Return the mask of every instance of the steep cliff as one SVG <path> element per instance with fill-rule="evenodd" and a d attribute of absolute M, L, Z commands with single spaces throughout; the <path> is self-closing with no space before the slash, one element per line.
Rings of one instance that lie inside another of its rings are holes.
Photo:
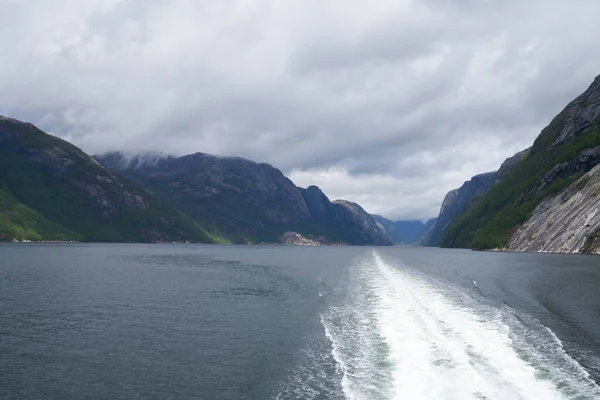
<path fill-rule="evenodd" d="M 458 215 L 475 207 L 484 195 L 490 190 L 527 155 L 530 149 L 526 149 L 505 160 L 498 171 L 481 174 L 473 177 L 459 188 L 449 192 L 444 199 L 435 226 L 428 232 L 424 236 L 421 243 L 426 246 L 439 246 L 441 243 L 448 228 Z"/>
<path fill-rule="evenodd" d="M 0 116 L 0 213 L 0 229 L 5 239 L 36 240 L 136 241 L 157 242 L 190 240 L 211 242 L 212 238 L 195 223 L 178 212 L 162 205 L 140 187 L 115 175 L 98 164 L 81 150 L 67 142 L 43 132 L 31 124 Z"/>
<path fill-rule="evenodd" d="M 315 222 L 319 232 L 326 232 L 331 239 L 335 242 L 340 242 L 355 245 L 361 244 L 372 245 L 393 245 L 393 242 L 386 232 L 383 226 L 379 223 L 358 204 L 342 200 L 338 200 L 331 202 L 323 192 L 316 186 L 311 186 L 306 189 L 301 189 L 304 198 L 312 218 Z"/>
<path fill-rule="evenodd" d="M 483 194 L 490 190 L 497 182 L 497 172 L 491 172 L 474 176 L 470 180 L 465 182 L 460 188 L 450 191 L 444 199 L 437 219 L 437 223 L 429 234 L 427 242 L 422 244 L 428 246 L 439 246 L 448 227 L 455 217 L 465 210 L 469 204 L 475 197 Z"/>
<path fill-rule="evenodd" d="M 355 203 L 343 200 L 336 200 L 333 204 L 333 225 L 342 235 L 342 239 L 347 240 L 351 243 L 358 240 L 371 245 L 393 245 L 393 241 L 388 236 L 383 226 L 379 223 L 359 205 Z"/>
<path fill-rule="evenodd" d="M 474 206 L 456 218 L 446 232 L 442 245 L 450 247 L 499 248 L 506 246 L 510 238 L 516 231 L 517 227 L 526 222 L 543 200 L 557 195 L 600 162 L 600 77 L 597 77 L 585 92 L 567 105 L 539 135 L 527 155 L 505 174 L 495 186 Z"/>
<path fill-rule="evenodd" d="M 508 251 L 524 251 L 570 253 L 591 253 L 600 254 L 600 164 L 567 188 L 564 192 L 544 200 L 536 207 L 531 216 L 517 231 L 513 236 L 507 246 Z"/>

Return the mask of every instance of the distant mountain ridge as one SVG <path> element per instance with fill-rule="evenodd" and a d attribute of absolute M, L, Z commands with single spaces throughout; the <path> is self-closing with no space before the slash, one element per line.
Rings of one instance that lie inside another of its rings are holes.
<path fill-rule="evenodd" d="M 374 219 L 382 225 L 395 244 L 404 244 L 408 245 L 413 244 L 420 244 L 424 237 L 433 227 L 436 224 L 437 218 L 430 219 L 425 222 L 419 220 L 405 221 L 393 221 L 378 215 L 373 215 Z"/>
<path fill-rule="evenodd" d="M 279 241 L 286 232 L 293 232 L 335 243 L 343 242 L 354 245 L 391 245 L 392 241 L 371 216 L 358 205 L 344 201 L 331 202 L 319 188 L 312 186 L 306 189 L 298 188 L 277 169 L 268 164 L 255 162 L 237 157 L 219 157 L 202 153 L 197 153 L 180 157 L 131 156 L 120 153 L 109 153 L 95 157 L 105 167 L 119 172 L 150 190 L 166 203 L 181 210 L 204 226 L 236 242 L 268 242 Z"/>

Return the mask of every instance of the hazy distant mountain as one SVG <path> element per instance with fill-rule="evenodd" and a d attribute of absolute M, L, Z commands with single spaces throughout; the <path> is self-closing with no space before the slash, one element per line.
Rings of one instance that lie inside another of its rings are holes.
<path fill-rule="evenodd" d="M 424 223 L 424 222 L 416 220 L 410 221 L 392 221 L 379 215 L 372 215 L 385 229 L 387 233 L 394 242 L 396 244 L 415 244 L 419 243 L 424 235 L 435 225 L 437 219 L 431 219 Z"/>

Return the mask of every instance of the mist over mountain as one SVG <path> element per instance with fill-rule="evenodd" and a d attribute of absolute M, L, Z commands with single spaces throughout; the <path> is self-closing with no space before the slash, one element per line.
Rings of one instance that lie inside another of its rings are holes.
<path fill-rule="evenodd" d="M 284 233 L 290 231 L 316 238 L 326 243 L 338 242 L 352 244 L 391 245 L 391 241 L 387 235 L 361 207 L 354 203 L 343 201 L 331 202 L 319 188 L 313 186 L 306 189 L 299 188 L 279 170 L 268 164 L 255 162 L 237 157 L 221 157 L 200 153 L 179 157 L 132 156 L 119 153 L 109 153 L 95 157 L 101 164 L 122 174 L 148 188 L 166 203 L 181 210 L 211 230 L 236 242 L 278 242 Z"/>
<path fill-rule="evenodd" d="M 97 157 L 104 166 L 70 143 L 43 132 L 31 124 L 0 116 L 0 240 L 146 242 L 184 242 L 285 243 L 285 233 L 294 232 L 318 244 L 391 245 L 392 241 L 372 217 L 357 204 L 344 201 L 331 202 L 318 188 L 299 189 L 276 168 L 237 157 L 218 157 L 200 153 L 178 158 L 151 154 L 129 157 L 117 152 Z"/>
<path fill-rule="evenodd" d="M 0 116 L 0 237 L 6 240 L 70 240 L 93 241 L 160 242 L 182 241 L 213 242 L 217 240 L 194 221 L 172 208 L 166 206 L 138 185 L 107 170 L 78 148 L 67 142 L 45 133 L 31 124 Z"/>

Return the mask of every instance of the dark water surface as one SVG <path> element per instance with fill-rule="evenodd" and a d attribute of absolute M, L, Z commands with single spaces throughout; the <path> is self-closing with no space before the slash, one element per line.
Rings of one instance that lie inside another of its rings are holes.
<path fill-rule="evenodd" d="M 384 248 L 160 245 L 0 245 L 0 399 L 471 399 L 600 399 L 600 257 L 565 255 L 486 253 L 457 250 Z"/>

